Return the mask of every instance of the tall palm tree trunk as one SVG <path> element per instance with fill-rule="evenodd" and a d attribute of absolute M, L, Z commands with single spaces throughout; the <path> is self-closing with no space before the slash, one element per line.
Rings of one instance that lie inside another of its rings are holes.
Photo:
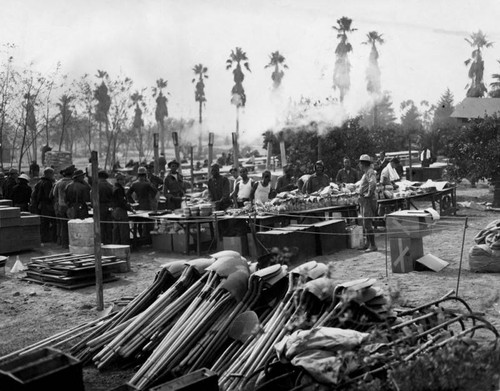
<path fill-rule="evenodd" d="M 198 150 L 198 154 L 201 158 L 202 154 L 202 103 L 200 100 L 199 105 L 199 128 L 200 126 L 199 133 L 199 141 Z"/>

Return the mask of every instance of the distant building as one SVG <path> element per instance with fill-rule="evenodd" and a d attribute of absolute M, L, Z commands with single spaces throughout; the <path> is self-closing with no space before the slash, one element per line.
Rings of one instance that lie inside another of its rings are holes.
<path fill-rule="evenodd" d="M 454 110 L 450 117 L 459 119 L 463 122 L 466 122 L 472 119 L 483 118 L 487 116 L 492 116 L 496 114 L 500 116 L 500 98 L 465 98 L 462 102 L 456 105 Z"/>

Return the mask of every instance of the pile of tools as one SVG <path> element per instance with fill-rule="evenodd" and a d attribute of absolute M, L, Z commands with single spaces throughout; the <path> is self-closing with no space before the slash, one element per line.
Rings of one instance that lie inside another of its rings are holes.
<path fill-rule="evenodd" d="M 162 383 L 205 368 L 218 375 L 220 390 L 271 390 L 288 383 L 290 388 L 319 384 L 335 387 L 347 386 L 368 376 L 384 376 L 391 366 L 403 361 L 408 362 L 422 353 L 432 351 L 466 336 L 473 337 L 478 330 L 484 330 L 496 342 L 499 336 L 495 327 L 472 311 L 465 301 L 449 293 L 440 299 L 411 310 L 396 310 L 375 279 L 368 278 L 336 283 L 328 266 L 312 260 L 289 271 L 286 265 L 249 263 L 236 251 L 222 251 L 205 258 L 168 263 L 157 275 L 153 284 L 119 311 L 104 318 L 42 342 L 38 347 L 51 342 L 57 346 L 70 344 L 69 352 L 87 364 L 92 362 L 100 369 L 135 366 L 139 368 L 127 384 L 131 389 L 148 390 Z"/>
<path fill-rule="evenodd" d="M 77 289 L 95 284 L 95 256 L 90 254 L 75 255 L 71 253 L 63 253 L 61 254 L 37 257 L 32 257 L 27 265 L 26 275 L 23 279 L 29 281 L 66 289 Z M 103 282 L 108 282 L 118 280 L 112 272 L 119 272 L 123 268 L 127 268 L 127 262 L 114 256 L 102 256 L 102 266 Z"/>

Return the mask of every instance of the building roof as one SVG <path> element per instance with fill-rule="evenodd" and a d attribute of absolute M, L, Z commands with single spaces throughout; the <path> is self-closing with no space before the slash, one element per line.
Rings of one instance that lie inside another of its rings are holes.
<path fill-rule="evenodd" d="M 456 118 L 465 118 L 469 119 L 478 118 L 484 118 L 486 115 L 491 116 L 496 113 L 500 115 L 500 98 L 465 98 L 462 102 L 456 105 L 455 109 L 451 115 L 451 117 Z"/>

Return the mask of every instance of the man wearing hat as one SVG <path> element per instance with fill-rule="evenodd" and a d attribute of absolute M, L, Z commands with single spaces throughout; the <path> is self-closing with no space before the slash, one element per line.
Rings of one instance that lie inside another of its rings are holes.
<path fill-rule="evenodd" d="M 330 179 L 324 172 L 324 164 L 322 160 L 318 160 L 315 164 L 314 169 L 315 167 L 315 173 L 311 175 L 305 183 L 303 187 L 302 192 L 310 194 L 330 185 Z"/>
<path fill-rule="evenodd" d="M 66 186 L 65 202 L 67 206 L 67 217 L 71 219 L 84 219 L 89 217 L 88 208 L 87 204 L 91 199 L 90 195 L 91 189 L 90 185 L 85 180 L 85 171 L 78 169 L 72 174 L 72 181 Z"/>
<path fill-rule="evenodd" d="M 23 173 L 18 178 L 18 182 L 16 186 L 14 186 L 12 194 L 12 202 L 14 207 L 19 207 L 22 211 L 29 212 L 29 205 L 31 197 L 32 190 L 29 184 L 29 180 L 30 180 L 29 176 Z"/>
<path fill-rule="evenodd" d="M 52 196 L 52 188 L 54 184 L 54 169 L 50 167 L 46 167 L 43 171 L 43 175 L 35 186 L 32 198 L 32 204 L 41 216 L 40 225 L 41 239 L 42 243 L 51 242 L 56 242 L 56 225 L 54 205 Z"/>
<path fill-rule="evenodd" d="M 113 228 L 111 208 L 112 207 L 113 187 L 107 180 L 109 176 L 105 170 L 100 170 L 98 173 L 98 184 L 100 221 L 101 221 L 100 227 L 101 229 L 101 240 L 103 244 L 110 244 L 113 242 L 112 233 Z"/>
<path fill-rule="evenodd" d="M 362 154 L 359 159 L 359 165 L 363 174 L 359 184 L 358 190 L 360 211 L 363 223 L 363 228 L 366 239 L 366 243 L 358 249 L 368 252 L 377 251 L 375 240 L 373 224 L 373 219 L 376 215 L 377 206 L 376 193 L 376 183 L 377 185 L 376 173 L 372 166 L 371 157 L 366 154 Z"/>
<path fill-rule="evenodd" d="M 67 218 L 67 206 L 65 200 L 66 188 L 72 180 L 72 176 L 75 170 L 74 164 L 60 171 L 62 177 L 54 185 L 52 189 L 52 196 L 54 203 L 55 214 L 57 218 L 56 225 L 57 243 L 61 245 L 64 248 L 68 248 L 69 244 L 69 236 Z"/>
<path fill-rule="evenodd" d="M 12 192 L 14 187 L 17 183 L 18 173 L 17 169 L 13 168 L 11 168 L 8 172 L 6 181 L 4 182 L 3 187 L 3 195 L 4 199 L 12 199 Z"/>
<path fill-rule="evenodd" d="M 130 228 L 128 215 L 127 211 L 135 212 L 127 199 L 125 188 L 125 175 L 118 173 L 115 177 L 116 181 L 113 188 L 112 199 L 112 203 L 113 231 L 112 235 L 114 244 L 130 245 Z"/>
<path fill-rule="evenodd" d="M 232 203 L 230 196 L 230 186 L 228 178 L 225 176 L 220 175 L 220 166 L 215 162 L 211 167 L 211 177 L 208 182 L 208 191 L 210 200 L 215 203 L 215 210 L 224 210 L 228 208 Z"/>
<path fill-rule="evenodd" d="M 165 177 L 163 185 L 164 196 L 166 197 L 166 208 L 172 210 L 181 208 L 181 204 L 184 197 L 186 193 L 186 187 L 183 176 L 178 172 L 179 162 L 174 159 L 168 163 L 169 173 Z"/>
<path fill-rule="evenodd" d="M 156 196 L 158 191 L 152 183 L 148 180 L 146 167 L 140 166 L 138 170 L 137 180 L 132 183 L 126 194 L 127 199 L 130 203 L 134 203 L 133 195 L 137 200 L 138 204 L 138 209 L 144 211 L 156 210 Z M 150 231 L 154 228 L 154 223 L 146 223 L 139 225 L 139 234 L 145 239 L 146 243 L 150 243 L 151 241 Z"/>

